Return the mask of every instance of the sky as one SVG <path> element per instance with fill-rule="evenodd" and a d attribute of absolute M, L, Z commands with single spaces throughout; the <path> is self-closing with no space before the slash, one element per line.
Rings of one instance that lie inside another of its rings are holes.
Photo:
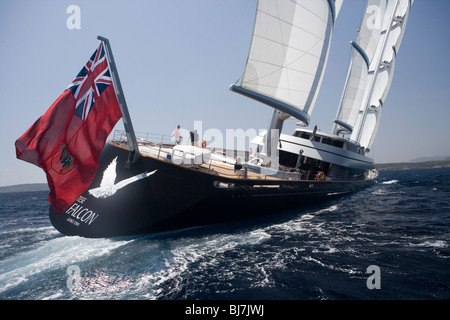
<path fill-rule="evenodd" d="M 0 120 L 0 186 L 28 183 L 46 182 L 44 171 L 32 164 L 16 159 L 14 143 L 50 106 L 68 86 L 99 44 L 97 34 L 109 38 L 135 131 L 169 135 L 177 124 L 189 130 L 200 120 L 204 129 L 267 129 L 273 109 L 252 100 L 229 91 L 229 86 L 241 78 L 247 58 L 256 9 L 256 0 L 97 0 L 93 1 L 61 0 L 0 0 L 0 105 L 2 112 Z M 450 0 L 415 0 L 409 18 L 404 38 L 398 54 L 393 82 L 384 106 L 381 122 L 371 155 L 377 163 L 400 162 L 428 156 L 450 156 L 450 65 L 448 57 L 450 49 L 449 26 Z M 311 120 L 311 127 L 317 125 L 320 130 L 330 133 L 343 90 L 351 56 L 350 41 L 355 39 L 365 5 L 364 0 L 344 0 L 334 31 L 327 68 Z M 80 24 L 78 29 L 68 28 L 67 21 L 73 13 L 67 10 L 73 4 L 80 8 Z M 284 133 L 293 133 L 296 121 L 288 120 L 284 127 Z M 115 129 L 124 129 L 120 120 Z"/>

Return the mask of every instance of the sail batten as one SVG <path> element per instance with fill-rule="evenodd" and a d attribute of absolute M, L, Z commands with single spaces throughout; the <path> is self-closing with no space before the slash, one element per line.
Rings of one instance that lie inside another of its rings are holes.
<path fill-rule="evenodd" d="M 240 85 L 231 86 L 231 90 L 247 96 L 269 105 L 294 117 L 308 125 L 322 80 L 323 73 L 326 65 L 333 26 L 337 14 L 343 0 L 337 0 L 338 6 L 337 8 L 334 0 L 259 0 L 258 3 L 253 34 L 247 62 Z"/>
<path fill-rule="evenodd" d="M 361 55 L 365 62 L 367 67 L 369 68 L 370 64 L 370 60 L 367 54 L 361 47 L 361 46 L 356 43 L 357 42 L 352 41 L 351 43 L 354 49 Z"/>

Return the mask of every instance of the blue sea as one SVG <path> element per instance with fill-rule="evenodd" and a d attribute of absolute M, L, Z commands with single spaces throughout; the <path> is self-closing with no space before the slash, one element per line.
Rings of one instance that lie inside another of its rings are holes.
<path fill-rule="evenodd" d="M 444 300 L 450 297 L 450 168 L 398 171 L 382 171 L 374 186 L 351 195 L 319 205 L 247 221 L 130 238 L 110 239 L 90 239 L 64 236 L 54 229 L 49 222 L 47 192 L 6 193 L 0 194 L 0 300 L 243 300 L 411 300 Z"/>

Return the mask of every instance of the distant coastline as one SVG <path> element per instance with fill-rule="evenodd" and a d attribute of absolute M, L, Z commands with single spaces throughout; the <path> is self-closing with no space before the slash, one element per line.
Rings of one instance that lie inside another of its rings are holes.
<path fill-rule="evenodd" d="M 403 170 L 418 169 L 422 169 L 441 168 L 450 167 L 450 160 L 435 160 L 435 161 L 413 162 L 391 163 L 376 164 L 376 168 L 380 171 L 387 170 Z"/>
<path fill-rule="evenodd" d="M 17 185 L 7 186 L 0 187 L 0 193 L 24 192 L 45 191 L 49 191 L 49 187 L 48 187 L 47 183 L 34 183 L 30 184 L 21 184 Z"/>

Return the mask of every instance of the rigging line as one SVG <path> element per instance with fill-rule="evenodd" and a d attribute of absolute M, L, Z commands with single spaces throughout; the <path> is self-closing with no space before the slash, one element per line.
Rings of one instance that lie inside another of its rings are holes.
<path fill-rule="evenodd" d="M 278 87 L 269 85 L 259 84 L 257 85 L 260 87 L 264 87 L 268 88 L 279 89 L 289 91 L 289 90 L 293 92 L 305 93 L 309 93 L 309 91 L 303 90 L 294 89 Z"/>
<path fill-rule="evenodd" d="M 271 14 L 267 12 L 259 10 L 260 13 L 276 19 L 280 21 L 281 22 L 283 22 L 292 27 L 303 31 L 306 33 L 307 33 L 316 38 L 317 38 L 321 39 L 320 36 L 317 35 L 306 29 L 295 25 L 290 22 L 287 21 Z M 320 19 L 324 24 L 328 25 L 328 21 L 326 21 L 322 19 Z M 301 7 L 305 9 L 307 9 L 302 6 Z M 323 37 L 322 39 L 323 40 Z"/>
<path fill-rule="evenodd" d="M 364 4 L 361 9 L 361 13 L 360 16 L 361 16 L 359 25 L 358 29 L 356 30 L 357 36 L 359 32 L 360 32 L 361 28 L 360 26 L 361 26 L 364 19 L 368 4 L 367 2 L 365 6 Z M 355 38 L 356 40 L 356 37 Z"/>
<path fill-rule="evenodd" d="M 248 59 L 255 62 L 257 62 L 262 63 L 267 65 L 271 65 L 276 67 L 280 67 L 275 70 L 266 74 L 262 75 L 259 77 L 249 80 L 245 81 L 248 82 L 259 80 L 271 75 L 283 69 L 284 68 L 288 70 L 291 70 L 296 72 L 301 73 L 315 77 L 317 75 L 309 72 L 306 72 L 301 70 L 297 70 L 295 69 L 282 66 L 281 66 L 263 61 L 252 59 Z"/>
<path fill-rule="evenodd" d="M 313 57 L 321 59 L 321 57 L 310 53 L 310 52 L 316 45 L 322 41 L 323 43 L 325 40 L 325 38 L 318 38 L 317 42 L 307 51 L 291 46 L 290 48 L 300 52 L 304 53 L 305 56 L 307 54 Z M 254 34 L 254 38 L 255 37 L 269 41 L 275 43 L 284 47 L 288 47 L 290 45 L 277 41 L 276 41 L 267 37 L 262 36 L 257 34 Z"/>
<path fill-rule="evenodd" d="M 326 21 L 319 16 L 315 13 L 304 6 L 299 4 L 292 0 L 289 0 L 294 3 L 295 3 L 296 6 L 300 6 L 301 7 L 305 10 L 309 12 L 313 15 L 317 17 L 318 19 L 323 21 L 323 22 L 327 24 L 329 22 L 327 21 Z"/>
<path fill-rule="evenodd" d="M 293 92 L 298 92 L 307 93 L 310 91 L 308 90 L 292 89 L 288 87 L 282 87 L 265 84 L 262 84 L 258 83 L 257 85 L 260 87 L 271 88 L 276 89 L 287 90 L 285 91 L 289 90 Z M 245 82 L 245 84 L 250 85 L 252 85 L 253 84 L 249 82 Z"/>

